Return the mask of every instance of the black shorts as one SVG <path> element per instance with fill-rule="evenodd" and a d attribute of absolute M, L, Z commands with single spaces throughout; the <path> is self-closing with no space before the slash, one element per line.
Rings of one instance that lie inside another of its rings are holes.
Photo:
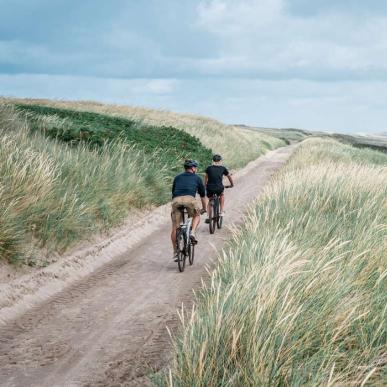
<path fill-rule="evenodd" d="M 215 194 L 219 196 L 221 196 L 222 195 L 224 191 L 224 187 L 222 188 L 210 189 L 206 189 L 206 194 L 208 198 L 210 198 L 214 196 Z"/>

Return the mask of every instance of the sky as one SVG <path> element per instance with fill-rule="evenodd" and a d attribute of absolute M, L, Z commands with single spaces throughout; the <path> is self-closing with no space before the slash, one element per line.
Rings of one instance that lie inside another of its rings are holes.
<path fill-rule="evenodd" d="M 374 133 L 387 131 L 387 0 L 109 0 L 0 0 L 0 95 L 6 96 L 85 100 L 134 105 L 210 116 L 226 123 L 268 127 L 287 127 L 355 133 Z"/>

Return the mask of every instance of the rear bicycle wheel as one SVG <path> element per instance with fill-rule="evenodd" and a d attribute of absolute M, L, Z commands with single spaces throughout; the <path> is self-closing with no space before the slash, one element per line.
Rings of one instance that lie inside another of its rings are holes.
<path fill-rule="evenodd" d="M 212 225 L 212 234 L 215 232 L 219 218 L 219 200 L 220 199 L 216 198 L 213 203 L 213 211 L 212 217 L 210 222 Z"/>
<path fill-rule="evenodd" d="M 218 199 L 217 202 L 217 225 L 218 229 L 221 229 L 223 221 L 223 217 L 220 216 L 220 199 Z"/>
<path fill-rule="evenodd" d="M 178 267 L 180 272 L 183 272 L 185 268 L 185 262 L 186 258 L 185 251 L 185 237 L 184 233 L 180 228 L 177 233 L 176 240 L 178 260 Z"/>
<path fill-rule="evenodd" d="M 189 249 L 188 253 L 189 261 L 190 265 L 192 265 L 194 261 L 195 247 L 195 245 L 191 243 L 189 243 Z"/>

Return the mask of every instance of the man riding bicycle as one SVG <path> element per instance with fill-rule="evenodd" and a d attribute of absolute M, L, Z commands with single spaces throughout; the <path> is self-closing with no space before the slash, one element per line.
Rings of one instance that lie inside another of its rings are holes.
<path fill-rule="evenodd" d="M 200 222 L 200 212 L 206 212 L 205 188 L 201 177 L 196 174 L 198 166 L 198 162 L 194 160 L 185 160 L 184 167 L 185 171 L 174 178 L 172 189 L 172 210 L 171 214 L 172 220 L 172 226 L 171 239 L 174 251 L 173 260 L 178 260 L 176 248 L 176 229 L 180 226 L 181 218 L 181 208 L 184 207 L 187 209 L 188 215 L 192 217 L 192 226 L 191 239 L 193 243 L 197 243 L 196 231 L 197 227 Z M 195 198 L 197 192 L 200 194 L 202 206 L 202 210 L 200 210 L 198 203 Z"/>
<path fill-rule="evenodd" d="M 205 171 L 205 182 L 207 194 L 207 197 L 210 198 L 217 194 L 220 198 L 220 216 L 224 216 L 224 203 L 225 205 L 224 193 L 223 176 L 227 177 L 230 183 L 229 187 L 233 187 L 234 183 L 232 177 L 227 168 L 222 165 L 222 157 L 219 155 L 214 155 L 212 165 L 207 167 Z M 206 223 L 209 223 L 210 219 L 206 219 Z M 208 208 L 208 215 L 210 212 L 210 208 Z"/>

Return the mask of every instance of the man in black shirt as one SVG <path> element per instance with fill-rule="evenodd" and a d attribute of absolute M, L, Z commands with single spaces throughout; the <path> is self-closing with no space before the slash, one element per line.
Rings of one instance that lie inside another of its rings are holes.
<path fill-rule="evenodd" d="M 195 160 L 186 160 L 184 164 L 185 172 L 178 175 L 174 178 L 172 189 L 172 211 L 171 215 L 172 219 L 172 226 L 171 239 L 174 251 L 173 259 L 176 261 L 177 257 L 176 246 L 176 231 L 180 224 L 181 220 L 181 214 L 180 207 L 186 207 L 189 215 L 192 217 L 192 226 L 191 239 L 197 243 L 196 230 L 197 227 L 200 222 L 200 212 L 206 212 L 205 188 L 202 180 L 200 176 L 196 175 L 198 164 Z M 198 203 L 195 198 L 197 192 L 200 194 L 202 206 L 202 210 L 200 210 Z"/>
<path fill-rule="evenodd" d="M 219 155 L 213 155 L 213 164 L 205 169 L 205 182 L 207 193 L 207 197 L 210 198 L 216 193 L 220 198 L 220 216 L 224 216 L 224 206 L 225 202 L 224 197 L 224 193 L 223 176 L 227 177 L 230 183 L 230 187 L 234 186 L 233 180 L 227 168 L 222 165 L 222 157 Z M 209 212 L 210 208 L 208 208 L 208 216 L 212 215 Z M 205 221 L 208 222 L 209 218 Z"/>

